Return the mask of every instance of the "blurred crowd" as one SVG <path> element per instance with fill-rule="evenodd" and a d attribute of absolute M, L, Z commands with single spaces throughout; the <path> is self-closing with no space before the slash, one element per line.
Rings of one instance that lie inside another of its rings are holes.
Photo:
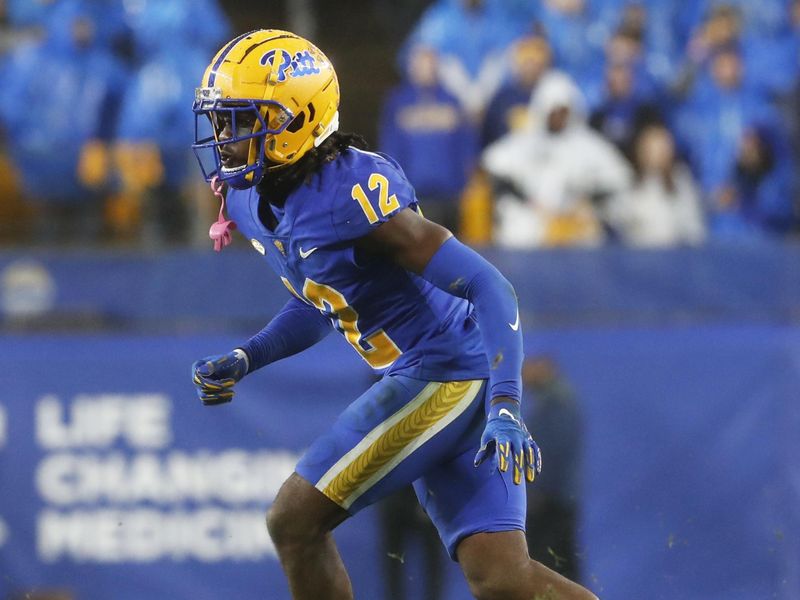
<path fill-rule="evenodd" d="M 397 59 L 406 77 L 387 102 L 382 121 L 380 148 L 396 156 L 415 186 L 427 213 L 460 231 L 465 240 L 511 247 L 594 246 L 613 242 L 642 247 L 694 245 L 713 239 L 740 240 L 795 237 L 798 231 L 797 172 L 800 66 L 800 0 L 700 0 L 693 2 L 667 0 L 438 0 L 423 14 Z"/>
<path fill-rule="evenodd" d="M 416 189 L 426 216 L 450 227 L 468 241 L 517 248 L 619 244 L 656 247 L 703 243 L 715 239 L 797 238 L 799 229 L 797 163 L 800 152 L 800 0 L 433 0 L 408 33 L 395 61 L 403 81 L 384 98 L 376 147 L 396 157 Z M 128 241 L 141 245 L 204 242 L 214 208 L 189 151 L 195 125 L 190 106 L 199 72 L 234 30 L 216 0 L 5 0 L 0 47 L 0 150 L 0 242 Z"/>
<path fill-rule="evenodd" d="M 31 240 L 44 243 L 132 240 L 158 243 L 187 241 L 190 221 L 198 211 L 207 219 L 212 207 L 199 203 L 189 184 L 196 174 L 190 149 L 195 121 L 190 107 L 197 81 L 212 54 L 233 34 L 229 20 L 214 0 L 6 0 L 0 60 L 0 131 L 3 143 L 3 180 L 0 184 L 0 237 L 14 242 Z"/>

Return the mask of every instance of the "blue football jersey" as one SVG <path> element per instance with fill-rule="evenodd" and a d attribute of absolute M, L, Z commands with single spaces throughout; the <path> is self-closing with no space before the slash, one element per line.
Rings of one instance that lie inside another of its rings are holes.
<path fill-rule="evenodd" d="M 442 290 L 386 259 L 357 251 L 354 242 L 405 208 L 419 210 L 414 191 L 398 164 L 387 156 L 350 148 L 325 165 L 310 183 L 301 185 L 289 195 L 281 210 L 269 205 L 278 222 L 273 232 L 258 217 L 259 196 L 255 188 L 244 190 L 230 189 L 227 196 L 228 212 L 241 232 L 264 257 L 292 294 L 322 311 L 330 320 L 333 326 L 374 370 L 434 381 L 450 381 L 488 377 L 488 365 L 477 324 L 472 316 L 470 303 Z"/>

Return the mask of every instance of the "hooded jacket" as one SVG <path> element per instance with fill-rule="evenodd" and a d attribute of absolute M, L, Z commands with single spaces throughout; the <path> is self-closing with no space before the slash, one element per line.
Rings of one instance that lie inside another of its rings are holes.
<path fill-rule="evenodd" d="M 531 128 L 505 136 L 486 149 L 482 159 L 484 167 L 506 192 L 498 195 L 496 241 L 502 245 L 518 247 L 532 247 L 548 243 L 548 230 L 556 219 L 580 213 L 586 218 L 600 221 L 603 212 L 593 207 L 592 202 L 627 189 L 632 179 L 632 170 L 623 156 L 612 144 L 588 126 L 584 98 L 570 77 L 554 70 L 544 76 L 531 101 Z M 549 131 L 547 124 L 549 114 L 562 106 L 570 109 L 567 125 L 558 132 Z M 584 235 L 579 235 L 572 242 L 580 244 L 596 244 L 603 238 L 600 226 L 594 226 Z"/>

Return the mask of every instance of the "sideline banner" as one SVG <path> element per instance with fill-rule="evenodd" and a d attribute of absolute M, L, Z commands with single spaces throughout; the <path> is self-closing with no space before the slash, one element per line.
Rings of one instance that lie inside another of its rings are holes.
<path fill-rule="evenodd" d="M 189 366 L 195 358 L 235 346 L 239 338 L 218 336 L 32 335 L 0 337 L 0 558 L 0 599 L 15 591 L 45 587 L 71 589 L 76 600 L 216 600 L 220 598 L 288 599 L 288 592 L 264 528 L 264 512 L 305 446 L 325 429 L 346 404 L 370 384 L 370 375 L 344 342 L 333 335 L 307 353 L 268 367 L 240 383 L 233 404 L 202 408 L 189 382 Z M 664 329 L 611 329 L 526 332 L 528 354 L 553 354 L 578 393 L 586 424 L 581 530 L 586 582 L 605 600 L 751 600 L 758 598 L 797 599 L 800 593 L 800 329 L 765 325 Z M 335 534 L 360 598 L 383 598 L 382 561 L 391 549 L 383 548 L 374 510 L 370 508 Z M 454 564 L 447 564 L 448 600 L 470 597 Z M 409 581 L 419 582 L 419 551 L 406 553 Z"/>
<path fill-rule="evenodd" d="M 204 408 L 194 394 L 189 375 L 192 360 L 231 347 L 239 339 L 93 336 L 2 337 L 0 356 L 4 367 L 0 380 L 0 599 L 12 592 L 45 587 L 71 591 L 77 600 L 164 600 L 236 598 L 289 598 L 264 522 L 265 512 L 311 437 L 323 431 L 343 407 L 371 383 L 365 371 L 346 354 L 317 349 L 307 358 L 241 382 L 234 404 Z M 377 538 L 369 515 L 355 529 L 346 524 L 339 535 L 346 550 L 355 544 L 372 557 Z M 362 581 L 374 579 L 365 566 L 354 565 Z"/>

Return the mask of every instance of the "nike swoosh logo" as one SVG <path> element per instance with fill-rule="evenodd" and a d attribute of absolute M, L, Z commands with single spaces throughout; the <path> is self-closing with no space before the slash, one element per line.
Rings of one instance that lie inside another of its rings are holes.
<path fill-rule="evenodd" d="M 503 408 L 498 412 L 498 416 L 506 416 L 510 418 L 518 424 L 519 424 L 519 422 L 510 411 L 506 410 L 508 409 Z"/>
<path fill-rule="evenodd" d="M 520 323 L 519 316 L 519 310 L 517 309 L 516 321 L 512 324 L 513 323 L 508 323 L 508 324 L 513 331 L 518 331 Z"/>
<path fill-rule="evenodd" d="M 301 246 L 300 248 L 299 246 L 299 253 L 302 259 L 306 259 L 307 258 L 319 248 L 317 247 L 313 247 L 307 251 L 304 251 Z"/>

